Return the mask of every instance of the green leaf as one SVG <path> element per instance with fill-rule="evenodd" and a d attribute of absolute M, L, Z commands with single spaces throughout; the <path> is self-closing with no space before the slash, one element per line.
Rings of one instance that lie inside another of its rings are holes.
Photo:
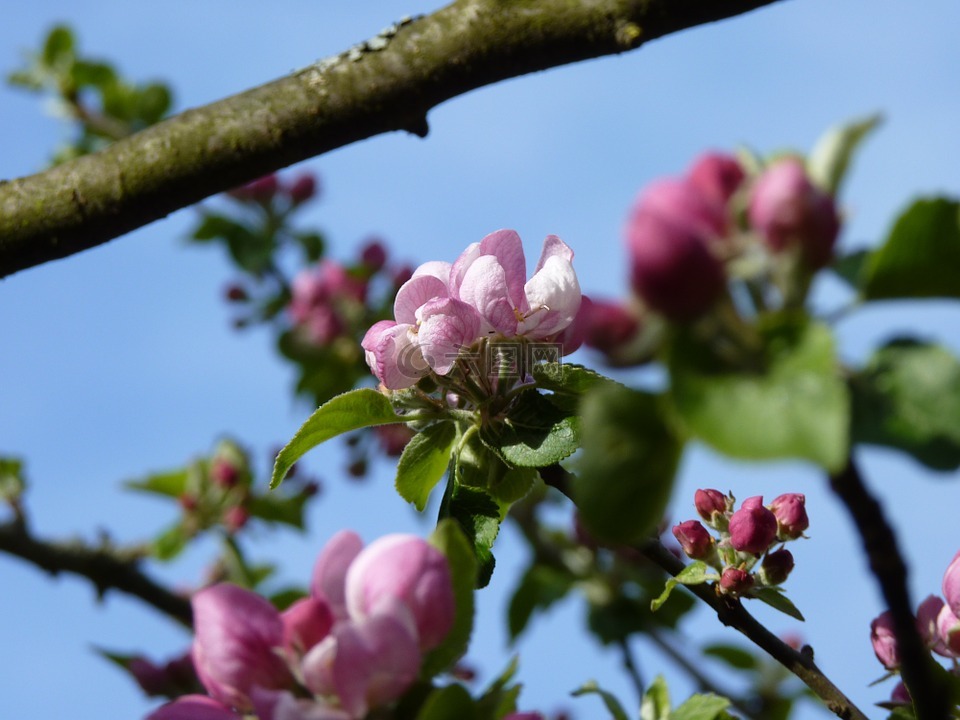
<path fill-rule="evenodd" d="M 453 684 L 437 689 L 429 695 L 416 716 L 416 720 L 474 720 L 478 717 L 475 704 L 467 690 L 457 684 Z"/>
<path fill-rule="evenodd" d="M 884 445 L 903 450 L 925 465 L 936 470 L 948 471 L 960 468 L 960 361 L 944 347 L 908 339 L 896 339 L 877 351 L 868 362 L 865 368 L 853 376 L 850 383 L 853 397 L 853 418 L 852 435 L 855 442 Z"/>
<path fill-rule="evenodd" d="M 102 90 L 108 86 L 117 82 L 117 77 L 113 67 L 105 63 L 79 60 L 71 67 L 71 74 L 74 84 L 78 87 L 95 87 Z"/>
<path fill-rule="evenodd" d="M 714 720 L 727 717 L 725 710 L 732 704 L 729 699 L 710 694 L 704 695 L 698 694 L 692 696 L 671 713 L 670 720 Z"/>
<path fill-rule="evenodd" d="M 441 645 L 431 651 L 425 658 L 421 668 L 421 677 L 426 679 L 448 669 L 466 652 L 472 631 L 474 616 L 474 587 L 476 586 L 478 569 L 473 547 L 457 522 L 451 519 L 445 519 L 439 523 L 429 539 L 430 543 L 444 554 L 450 567 L 455 603 L 455 617 L 454 626 Z"/>
<path fill-rule="evenodd" d="M 307 232 L 294 234 L 294 238 L 300 245 L 308 262 L 312 263 L 316 262 L 323 257 L 325 251 L 326 241 L 323 235 L 315 232 Z"/>
<path fill-rule="evenodd" d="M 225 216 L 213 213 L 204 212 L 199 225 L 194 230 L 191 236 L 193 240 L 203 241 L 221 238 L 225 238 L 237 232 L 237 227 L 243 227 L 233 220 Z"/>
<path fill-rule="evenodd" d="M 443 476 L 450 463 L 451 452 L 457 435 L 455 425 L 450 422 L 437 422 L 413 436 L 403 451 L 397 466 L 396 489 L 403 499 L 414 504 L 418 511 L 423 511 L 427 503 L 430 492 Z"/>
<path fill-rule="evenodd" d="M 452 518 L 458 523 L 472 546 L 478 565 L 476 583 L 477 588 L 485 587 L 493 572 L 495 560 L 491 550 L 499 530 L 502 514 L 501 506 L 483 490 L 457 484 L 452 482 L 455 486 L 441 505 L 440 518 Z"/>
<path fill-rule="evenodd" d="M 514 656 L 505 669 L 499 676 L 495 678 L 477 701 L 478 716 L 486 720 L 500 720 L 508 714 L 516 711 L 516 704 L 521 688 L 519 683 L 511 683 L 518 669 L 518 658 Z"/>
<path fill-rule="evenodd" d="M 848 391 L 839 374 L 832 333 L 826 326 L 817 323 L 782 318 L 761 330 L 763 345 L 762 369 L 754 370 L 717 370 L 723 365 L 711 346 L 684 334 L 678 337 L 671 352 L 670 365 L 672 383 L 671 396 L 678 414 L 691 433 L 724 454 L 743 459 L 775 459 L 798 458 L 810 460 L 832 471 L 840 469 L 847 459 L 850 404 Z"/>
<path fill-rule="evenodd" d="M 535 563 L 528 567 L 518 583 L 510 600 L 508 608 L 508 627 L 511 644 L 523 632 L 535 610 L 544 610 L 565 596 L 573 586 L 575 580 L 567 571 L 541 564 Z"/>
<path fill-rule="evenodd" d="M 309 592 L 303 588 L 297 587 L 288 587 L 273 593 L 267 597 L 277 610 L 282 612 L 299 600 L 309 596 Z"/>
<path fill-rule="evenodd" d="M 151 544 L 151 554 L 160 561 L 170 561 L 180 554 L 185 548 L 190 537 L 181 524 L 179 522 L 169 527 L 154 538 Z"/>
<path fill-rule="evenodd" d="M 579 445 L 579 420 L 573 412 L 560 408 L 547 397 L 531 389 L 520 394 L 515 400 L 505 421 L 485 425 L 480 431 L 483 442 L 498 452 L 504 460 L 512 465 L 527 467 L 545 467 L 556 463 L 574 453 Z"/>
<path fill-rule="evenodd" d="M 800 621 L 804 621 L 805 619 L 799 610 L 783 593 L 781 589 L 770 587 L 756 589 L 751 592 L 751 596 L 756 598 L 773 608 L 791 617 Z"/>
<path fill-rule="evenodd" d="M 716 575 L 710 571 L 709 567 L 703 561 L 694 561 L 688 565 L 675 576 L 667 579 L 664 589 L 660 596 L 651 602 L 651 610 L 656 611 L 666 602 L 675 587 L 680 584 L 689 585 L 697 585 L 716 579 Z"/>
<path fill-rule="evenodd" d="M 572 484 L 572 496 L 588 529 L 598 539 L 616 542 L 635 542 L 644 539 L 661 518 L 670 495 L 683 443 L 664 422 L 657 396 L 618 387 L 601 387 L 586 395 L 581 403 L 582 453 L 578 465 L 579 471 Z"/>
<path fill-rule="evenodd" d="M 168 87 L 159 83 L 151 83 L 140 88 L 136 97 L 135 116 L 148 125 L 158 122 L 169 110 L 172 100 L 171 94 Z"/>
<path fill-rule="evenodd" d="M 534 365 L 531 372 L 538 387 L 560 393 L 580 395 L 597 387 L 608 385 L 615 386 L 619 383 L 579 364 L 554 362 Z"/>
<path fill-rule="evenodd" d="M 540 477 L 536 468 L 522 467 L 509 468 L 500 476 L 490 483 L 487 489 L 490 495 L 503 506 L 507 507 L 523 498 L 529 493 Z"/>
<path fill-rule="evenodd" d="M 304 506 L 309 496 L 300 493 L 286 497 L 277 494 L 257 495 L 251 496 L 246 505 L 251 515 L 267 522 L 274 523 L 279 523 L 291 526 L 300 530 L 304 530 Z"/>
<path fill-rule="evenodd" d="M 960 297 L 960 203 L 956 200 L 943 197 L 917 200 L 897 219 L 890 233 L 880 248 L 873 252 L 865 271 L 863 294 L 866 300 L 909 298 Z"/>
<path fill-rule="evenodd" d="M 404 422 L 404 418 L 396 414 L 388 398 L 375 390 L 368 388 L 361 388 L 334 397 L 315 411 L 278 455 L 274 467 L 270 487 L 275 488 L 281 483 L 290 467 L 309 450 L 331 438 L 349 431 L 371 426 Z"/>
<path fill-rule="evenodd" d="M 670 720 L 671 710 L 671 704 L 668 687 L 662 675 L 658 675 L 646 691 L 642 699 L 640 713 L 641 720 Z"/>
<path fill-rule="evenodd" d="M 837 258 L 834 262 L 830 269 L 839 277 L 855 290 L 859 290 L 862 286 L 865 273 L 865 269 L 870 259 L 871 251 L 867 250 L 859 250 Z"/>
<path fill-rule="evenodd" d="M 18 459 L 10 457 L 0 456 L 0 501 L 11 503 L 19 500 L 26 488 L 26 483 L 23 472 L 23 463 Z"/>
<path fill-rule="evenodd" d="M 74 38 L 69 26 L 55 26 L 49 33 L 45 41 L 42 53 L 42 59 L 44 64 L 50 67 L 68 63 L 74 58 Z"/>
<path fill-rule="evenodd" d="M 832 195 L 837 195 L 848 170 L 853 157 L 863 140 L 881 124 L 883 118 L 879 113 L 868 117 L 831 128 L 818 140 L 807 161 L 807 168 L 812 180 Z"/>
<path fill-rule="evenodd" d="M 183 468 L 172 471 L 153 474 L 141 480 L 128 481 L 123 484 L 127 489 L 174 498 L 179 498 L 186 492 L 189 472 L 187 468 Z"/>
<path fill-rule="evenodd" d="M 760 667 L 760 663 L 755 655 L 748 651 L 736 646 L 723 644 L 712 644 L 703 648 L 702 654 L 719 659 L 731 667 L 742 670 L 756 670 Z"/>
<path fill-rule="evenodd" d="M 575 697 L 579 697 L 584 695 L 595 694 L 600 696 L 607 710 L 614 720 L 628 720 L 628 717 L 618 699 L 611 693 L 600 688 L 595 681 L 589 681 L 580 688 L 570 694 Z"/>

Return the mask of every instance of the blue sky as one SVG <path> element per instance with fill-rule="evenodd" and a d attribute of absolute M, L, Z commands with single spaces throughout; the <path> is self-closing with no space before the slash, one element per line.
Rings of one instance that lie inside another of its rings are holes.
<path fill-rule="evenodd" d="M 409 260 L 452 259 L 465 245 L 500 227 L 516 227 L 534 258 L 544 235 L 556 233 L 571 245 L 584 291 L 612 297 L 626 292 L 620 228 L 635 192 L 657 176 L 680 173 L 700 150 L 746 144 L 765 152 L 788 146 L 804 149 L 831 123 L 880 110 L 888 120 L 863 151 L 845 188 L 845 248 L 877 241 L 896 212 L 918 193 L 960 193 L 960 99 L 955 92 L 960 66 L 953 30 L 960 25 L 960 4 L 945 0 L 906 5 L 890 0 L 797 0 L 663 39 L 636 52 L 520 78 L 452 100 L 430 113 L 431 134 L 425 139 L 397 133 L 353 145 L 304 164 L 322 176 L 324 197 L 309 219 L 328 233 L 334 255 L 349 256 L 356 243 L 375 232 Z M 134 541 L 171 519 L 169 507 L 119 491 L 120 481 L 184 462 L 206 451 L 226 432 L 254 448 L 265 466 L 267 449 L 289 438 L 311 409 L 289 399 L 290 371 L 277 360 L 265 333 L 234 334 L 219 292 L 230 277 L 227 262 L 215 251 L 187 246 L 182 237 L 196 213 L 188 209 L 90 252 L 15 275 L 0 284 L 0 452 L 24 456 L 32 485 L 27 501 L 38 534 L 92 538 L 105 527 L 120 541 Z M 440 7 L 424 0 L 260 3 L 218 0 L 146 4 L 106 0 L 19 4 L 0 24 L 0 70 L 11 70 L 54 22 L 70 22 L 87 52 L 114 60 L 128 77 L 169 81 L 181 109 L 210 102 L 289 72 L 364 39 L 400 17 Z M 8 717 L 142 717 L 152 705 L 123 676 L 91 654 L 92 645 L 164 656 L 182 647 L 188 638 L 164 619 L 117 595 L 96 606 L 87 583 L 48 577 L 16 560 L 0 555 L 1 716 Z M 687 455 L 675 500 L 675 518 L 689 517 L 695 487 L 730 488 L 740 497 L 800 490 L 808 495 L 811 539 L 799 545 L 791 595 L 808 617 L 805 626 L 758 611 L 775 631 L 800 631 L 815 648 L 819 664 L 863 707 L 883 698 L 890 687 L 866 688 L 881 673 L 868 643 L 868 622 L 882 608 L 846 517 L 825 491 L 823 478 L 811 467 L 795 464 L 749 465 L 724 461 L 700 446 Z M 955 514 L 960 495 L 955 476 L 931 475 L 891 452 L 862 452 L 863 467 L 901 530 L 916 600 L 938 590 L 943 570 L 960 545 Z M 256 545 L 262 556 L 283 555 L 287 578 L 306 578 L 317 550 L 338 528 L 355 527 L 368 539 L 399 530 L 425 533 L 428 527 L 393 494 L 389 467 L 381 466 L 365 487 L 347 483 L 327 471 L 339 463 L 337 448 L 313 452 L 307 464 L 327 480 L 328 493 L 310 517 L 310 536 L 266 535 Z M 631 698 L 616 658 L 580 636 L 580 604 L 571 601 L 534 624 L 520 646 L 525 707 L 547 710 L 570 704 L 583 717 L 599 716 L 595 700 L 568 701 L 565 694 L 590 677 Z M 937 338 L 960 352 L 959 310 L 945 303 L 878 306 L 840 324 L 841 353 L 854 361 L 895 331 Z M 0 177 L 11 178 L 40 169 L 66 131 L 32 96 L 0 87 Z M 472 655 L 490 678 L 505 662 L 503 608 L 512 573 L 525 559 L 508 530 L 498 544 L 499 573 L 481 597 L 481 632 Z M 210 548 L 200 548 L 182 563 L 156 571 L 173 582 L 194 583 Z M 704 613 L 683 629 L 692 639 L 737 639 Z M 641 664 L 647 677 L 676 668 L 641 644 Z M 825 282 L 820 291 L 825 305 L 841 299 L 840 289 Z M 691 689 L 678 683 L 677 699 Z"/>

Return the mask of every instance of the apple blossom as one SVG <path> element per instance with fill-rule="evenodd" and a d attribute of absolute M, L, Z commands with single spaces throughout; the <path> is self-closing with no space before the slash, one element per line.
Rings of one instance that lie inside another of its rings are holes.
<path fill-rule="evenodd" d="M 240 716 L 229 707 L 211 697 L 193 694 L 182 696 L 173 701 L 163 705 L 148 716 L 145 720 L 239 720 Z"/>
<path fill-rule="evenodd" d="M 689 520 L 673 527 L 672 532 L 686 555 L 693 559 L 702 559 L 708 556 L 714 549 L 714 540 L 704 527 L 697 520 Z"/>
<path fill-rule="evenodd" d="M 730 541 L 733 548 L 739 551 L 759 555 L 765 552 L 776 539 L 777 531 L 777 521 L 775 516 L 772 512 L 762 505 L 762 499 L 759 495 L 743 501 L 740 509 L 733 513 L 729 522 Z"/>
<path fill-rule="evenodd" d="M 948 566 L 943 578 L 941 590 L 946 601 L 954 614 L 960 616 L 960 552 L 958 552 Z"/>
<path fill-rule="evenodd" d="M 805 508 L 805 495 L 798 493 L 786 493 L 775 498 L 768 507 L 776 517 L 778 529 L 777 535 L 780 540 L 792 540 L 802 536 L 803 532 L 809 527 L 809 522 Z"/>
<path fill-rule="evenodd" d="M 870 628 L 871 632 L 871 641 L 875 654 L 883 666 L 889 670 L 894 670 L 899 667 L 900 661 L 898 649 L 893 627 L 893 617 L 889 611 L 885 611 L 871 622 Z"/>

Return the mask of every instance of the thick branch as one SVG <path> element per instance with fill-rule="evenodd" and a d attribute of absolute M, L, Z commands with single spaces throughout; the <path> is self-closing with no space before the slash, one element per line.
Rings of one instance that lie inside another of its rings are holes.
<path fill-rule="evenodd" d="M 0 525 L 0 551 L 20 558 L 54 575 L 65 572 L 83 576 L 93 583 L 99 596 L 112 588 L 135 596 L 181 623 L 190 626 L 192 622 L 192 613 L 189 600 L 171 592 L 142 573 L 137 566 L 138 554 L 132 554 L 108 547 L 90 547 L 78 541 L 64 542 L 51 542 L 41 541 L 31 536 L 24 522 L 20 518 Z"/>
<path fill-rule="evenodd" d="M 200 200 L 290 164 L 384 132 L 402 129 L 422 136 L 427 133 L 426 113 L 437 104 L 473 89 L 530 72 L 632 49 L 663 35 L 765 6 L 776 0 L 459 0 L 436 13 L 401 25 L 338 56 L 318 62 L 294 74 L 224 100 L 186 112 L 117 143 L 99 153 L 71 161 L 43 173 L 0 184 L 0 277 L 93 247 Z"/>
<path fill-rule="evenodd" d="M 861 536 L 870 567 L 878 582 L 893 619 L 894 631 L 901 663 L 901 675 L 914 703 L 918 720 L 943 720 L 950 717 L 950 699 L 948 689 L 937 672 L 938 667 L 925 647 L 918 632 L 907 586 L 907 567 L 899 550 L 894 532 L 887 522 L 880 504 L 869 492 L 852 457 L 844 470 L 830 478 L 831 487 L 847 508 Z"/>

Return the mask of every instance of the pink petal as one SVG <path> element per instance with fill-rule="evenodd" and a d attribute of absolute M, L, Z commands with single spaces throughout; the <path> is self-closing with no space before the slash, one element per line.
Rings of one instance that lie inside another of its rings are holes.
<path fill-rule="evenodd" d="M 239 715 L 225 705 L 214 699 L 206 696 L 193 694 L 182 696 L 171 702 L 165 704 L 149 715 L 146 720 L 239 720 Z"/>
<path fill-rule="evenodd" d="M 582 295 L 576 274 L 569 260 L 560 254 L 555 254 L 548 257 L 539 271 L 526 283 L 524 290 L 529 310 L 518 331 L 534 339 L 544 338 L 562 330 L 573 322 L 581 303 Z"/>
<path fill-rule="evenodd" d="M 296 698 L 292 693 L 285 691 L 271 691 L 256 689 L 252 696 L 254 707 L 258 720 L 353 720 L 349 714 L 342 710 L 311 699 Z"/>
<path fill-rule="evenodd" d="M 398 323 L 415 325 L 418 321 L 417 310 L 430 300 L 437 297 L 444 297 L 448 296 L 447 286 L 443 281 L 432 275 L 422 275 L 409 279 L 398 291 L 394 305 L 394 314 Z"/>
<path fill-rule="evenodd" d="M 314 566 L 310 588 L 311 596 L 324 601 L 329 605 L 335 619 L 339 621 L 348 618 L 345 596 L 345 580 L 349 566 L 360 553 L 364 545 L 359 535 L 352 531 L 342 529 L 329 540 L 321 551 Z"/>
<path fill-rule="evenodd" d="M 396 390 L 410 387 L 431 370 L 422 356 L 413 325 L 407 324 L 400 324 L 384 329 L 380 334 L 374 346 L 365 353 L 367 362 L 374 374 L 386 388 Z"/>
<path fill-rule="evenodd" d="M 550 235 L 545 238 L 541 254 L 533 274 L 538 273 L 543 267 L 548 258 L 558 256 L 572 263 L 574 255 L 574 251 L 556 235 Z"/>
<path fill-rule="evenodd" d="M 448 283 L 451 296 L 458 297 L 463 278 L 468 268 L 480 255 L 480 243 L 478 242 L 470 245 L 465 249 L 451 267 Z"/>
<path fill-rule="evenodd" d="M 429 261 L 420 265 L 414 272 L 412 277 L 428 276 L 432 276 L 441 280 L 446 286 L 449 281 L 452 267 L 451 263 L 443 261 Z"/>
<path fill-rule="evenodd" d="M 462 348 L 471 346 L 476 339 L 481 325 L 481 320 L 474 308 L 461 301 L 449 298 L 431 300 L 422 310 L 422 322 L 418 336 L 420 346 L 425 360 L 437 374 L 445 375 L 449 373 Z"/>
<path fill-rule="evenodd" d="M 481 256 L 494 255 L 504 271 L 509 298 L 513 305 L 521 310 L 526 310 L 522 306 L 524 299 L 523 288 L 526 277 L 526 265 L 522 242 L 518 234 L 512 230 L 498 230 L 488 235 L 481 240 L 480 247 Z"/>
<path fill-rule="evenodd" d="M 281 614 L 284 632 L 284 645 L 290 658 L 298 658 L 322 640 L 329 633 L 334 621 L 333 613 L 328 603 L 324 600 L 307 596 L 297 601 Z"/>
<path fill-rule="evenodd" d="M 471 306 L 498 332 L 510 337 L 516 334 L 518 321 L 514 308 L 516 307 L 509 298 L 506 273 L 497 258 L 491 255 L 485 255 L 478 258 L 471 264 L 463 278 L 459 292 L 460 300 Z"/>

